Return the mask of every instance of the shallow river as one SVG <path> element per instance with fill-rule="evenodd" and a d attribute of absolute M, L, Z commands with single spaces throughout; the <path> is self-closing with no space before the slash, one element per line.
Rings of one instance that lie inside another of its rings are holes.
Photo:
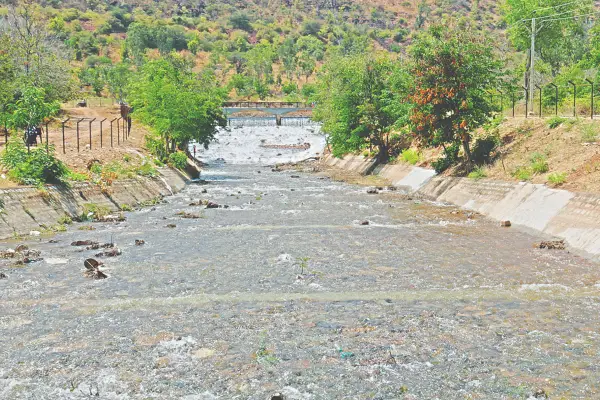
<path fill-rule="evenodd" d="M 80 231 L 77 223 L 55 238 L 59 243 L 29 242 L 30 247 L 41 250 L 45 260 L 19 268 L 2 268 L 10 278 L 0 281 L 0 399 L 83 399 L 92 397 L 106 399 L 266 399 L 278 392 L 291 399 L 526 399 L 538 392 L 538 398 L 600 398 L 599 344 L 600 272 L 598 265 L 568 252 L 533 249 L 542 238 L 449 207 L 407 199 L 388 189 L 377 195 L 366 194 L 366 188 L 332 181 L 324 175 L 273 171 L 264 165 L 214 164 L 202 176 L 209 184 L 194 184 L 158 206 L 127 214 L 127 221 L 117 224 L 95 224 L 97 231 Z M 84 277 L 83 259 L 99 252 L 70 246 L 72 241 L 86 239 L 107 242 L 112 238 L 124 254 L 104 260 L 108 279 L 95 281 Z M 207 209 L 189 203 L 206 199 L 229 208 Z M 189 220 L 177 215 L 180 211 L 199 214 L 202 218 Z M 226 158 L 217 151 L 204 159 Z M 145 246 L 134 246 L 135 239 L 144 239 Z"/>

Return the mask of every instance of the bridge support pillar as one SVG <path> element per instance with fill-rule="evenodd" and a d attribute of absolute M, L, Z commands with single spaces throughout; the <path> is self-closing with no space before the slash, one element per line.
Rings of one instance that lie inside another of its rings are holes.
<path fill-rule="evenodd" d="M 281 126 L 282 124 L 282 119 L 281 115 L 276 115 L 276 124 L 277 126 Z"/>

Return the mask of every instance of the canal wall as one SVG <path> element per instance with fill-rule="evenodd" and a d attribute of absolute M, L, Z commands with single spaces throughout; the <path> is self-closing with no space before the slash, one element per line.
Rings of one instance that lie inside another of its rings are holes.
<path fill-rule="evenodd" d="M 550 188 L 544 185 L 522 182 L 518 183 L 483 179 L 477 180 L 462 178 L 437 176 L 433 170 L 403 164 L 389 165 L 377 165 L 375 161 L 361 156 L 347 156 L 343 159 L 336 159 L 327 155 L 323 161 L 327 165 L 361 173 L 373 173 L 387 179 L 392 185 L 405 192 L 423 197 L 430 200 L 453 204 L 465 209 L 475 211 L 499 221 L 509 220 L 513 224 L 531 229 L 563 239 L 574 249 L 582 250 L 600 259 L 600 195 L 586 193 L 575 193 L 564 190 Z"/>
<path fill-rule="evenodd" d="M 152 178 L 139 177 L 134 179 L 115 181 L 111 186 L 104 189 L 97 185 L 89 183 L 78 183 L 68 187 L 48 186 L 43 190 L 33 187 L 15 188 L 0 190 L 0 239 L 42 231 L 56 225 L 58 220 L 66 215 L 73 217 L 81 214 L 86 204 L 94 204 L 107 207 L 112 211 L 118 211 L 125 205 L 132 207 L 145 202 L 181 191 L 185 187 L 188 177 L 176 170 L 169 168 L 160 168 L 158 177 Z"/>

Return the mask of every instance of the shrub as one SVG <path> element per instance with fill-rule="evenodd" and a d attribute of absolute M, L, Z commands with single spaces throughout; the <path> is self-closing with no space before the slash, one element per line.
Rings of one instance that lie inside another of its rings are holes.
<path fill-rule="evenodd" d="M 546 156 L 540 153 L 534 153 L 531 157 L 531 170 L 536 174 L 540 174 L 548 172 L 549 168 Z"/>
<path fill-rule="evenodd" d="M 73 223 L 73 222 L 72 218 L 68 215 L 64 215 L 57 220 L 57 223 L 61 225 L 69 225 Z"/>
<path fill-rule="evenodd" d="M 420 159 L 420 155 L 419 154 L 416 150 L 411 149 L 407 149 L 401 152 L 401 160 L 409 164 L 414 165 L 418 163 Z"/>
<path fill-rule="evenodd" d="M 67 181 L 80 182 L 85 182 L 90 180 L 88 179 L 90 179 L 88 175 L 84 173 L 80 173 L 75 171 L 69 171 L 69 172 L 66 177 Z"/>
<path fill-rule="evenodd" d="M 482 167 L 478 167 L 468 174 L 468 178 L 475 180 L 478 180 L 487 177 L 487 175 Z"/>
<path fill-rule="evenodd" d="M 563 124 L 567 119 L 562 117 L 557 116 L 550 118 L 547 122 L 547 123 L 550 129 L 554 129 Z"/>
<path fill-rule="evenodd" d="M 144 160 L 142 164 L 135 168 L 135 171 L 138 175 L 148 177 L 154 177 L 158 175 L 156 168 L 152 163 L 151 161 L 145 160 Z"/>
<path fill-rule="evenodd" d="M 548 176 L 548 183 L 549 183 L 554 186 L 559 186 L 565 183 L 566 181 L 567 174 L 565 173 L 553 173 Z"/>
<path fill-rule="evenodd" d="M 289 83 L 285 83 L 282 87 L 282 90 L 284 94 L 289 95 L 293 93 L 297 93 L 298 89 L 296 84 L 292 82 L 287 82 Z"/>
<path fill-rule="evenodd" d="M 82 221 L 100 220 L 109 215 L 111 211 L 109 207 L 103 205 L 99 205 L 94 203 L 87 203 L 83 205 L 83 210 L 79 220 Z"/>
<path fill-rule="evenodd" d="M 168 162 L 168 164 L 172 167 L 182 170 L 186 168 L 187 166 L 187 155 L 183 152 L 179 151 L 169 155 Z"/>
<path fill-rule="evenodd" d="M 499 135 L 495 134 L 490 134 L 490 135 L 483 137 L 477 139 L 473 147 L 471 156 L 474 163 L 480 165 L 492 162 L 492 154 L 496 148 L 500 145 L 501 141 Z"/>
<path fill-rule="evenodd" d="M 444 157 L 437 160 L 432 163 L 432 165 L 438 174 L 443 172 L 449 168 L 457 163 L 458 159 L 458 155 L 460 147 L 460 144 L 454 143 L 446 148 Z"/>
<path fill-rule="evenodd" d="M 9 170 L 8 175 L 10 179 L 20 184 L 40 186 L 46 183 L 62 183 L 69 173 L 68 168 L 59 160 L 54 156 L 54 146 L 49 146 L 48 154 L 45 147 L 41 147 L 32 148 L 29 152 L 23 142 L 20 139 L 9 141 L 9 144 L 0 156 L 0 163 Z"/>
<path fill-rule="evenodd" d="M 581 134 L 582 136 L 582 140 L 586 143 L 592 143 L 596 141 L 598 136 L 598 130 L 596 125 L 592 124 L 589 124 L 582 126 Z"/>
<path fill-rule="evenodd" d="M 524 167 L 520 166 L 522 167 L 517 167 L 517 169 L 513 172 L 512 176 L 522 181 L 527 181 L 531 179 L 531 175 L 532 175 L 531 171 L 528 167 Z"/>

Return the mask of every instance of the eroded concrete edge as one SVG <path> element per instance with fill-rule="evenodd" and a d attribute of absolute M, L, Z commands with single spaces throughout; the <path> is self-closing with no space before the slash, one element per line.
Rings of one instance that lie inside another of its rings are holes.
<path fill-rule="evenodd" d="M 510 220 L 512 224 L 519 225 L 564 239 L 572 248 L 584 251 L 600 260 L 600 196 L 592 194 L 578 193 L 554 189 L 539 184 L 523 183 L 436 176 L 435 171 L 405 164 L 373 166 L 374 161 L 360 156 L 349 156 L 339 159 L 328 156 L 322 160 L 326 165 L 362 173 L 370 168 L 397 187 L 405 192 L 422 196 L 430 200 L 453 204 L 466 209 L 478 212 L 499 221 Z"/>
<path fill-rule="evenodd" d="M 39 231 L 54 225 L 65 215 L 74 216 L 81 214 L 85 204 L 95 204 L 105 206 L 113 211 L 117 211 L 124 205 L 131 206 L 179 192 L 185 187 L 188 177 L 176 170 L 169 168 L 160 168 L 158 177 L 152 178 L 141 178 L 117 181 L 111 186 L 103 190 L 100 186 L 89 183 L 79 183 L 67 188 L 50 186 L 42 190 L 31 187 L 26 187 L 0 190 L 0 239 L 6 239 L 18 235 L 28 234 L 32 231 Z"/>

